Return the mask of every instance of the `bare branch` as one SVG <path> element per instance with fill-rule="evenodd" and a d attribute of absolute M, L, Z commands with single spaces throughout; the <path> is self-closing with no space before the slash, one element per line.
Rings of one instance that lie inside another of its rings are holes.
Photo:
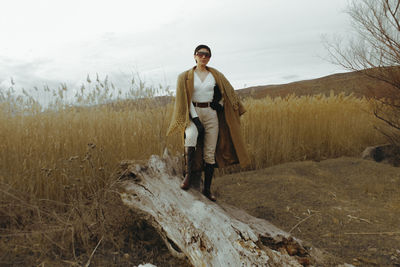
<path fill-rule="evenodd" d="M 375 101 L 379 102 L 382 105 L 389 106 L 393 108 L 400 109 L 400 105 L 394 104 L 393 101 L 388 101 L 385 99 L 375 98 Z"/>
<path fill-rule="evenodd" d="M 397 1 L 396 7 L 394 8 L 394 12 L 390 5 L 389 0 L 385 0 L 386 6 L 385 12 L 387 9 L 391 15 L 393 19 L 393 21 L 389 19 L 389 22 L 394 26 L 400 31 L 400 25 L 399 20 L 396 16 L 396 14 L 400 5 L 400 1 Z"/>
<path fill-rule="evenodd" d="M 391 127 L 396 128 L 394 129 L 400 130 L 400 126 L 396 125 L 391 121 L 387 119 L 386 119 L 379 115 L 377 111 L 374 111 L 374 113 L 375 117 L 381 120 L 387 124 Z"/>

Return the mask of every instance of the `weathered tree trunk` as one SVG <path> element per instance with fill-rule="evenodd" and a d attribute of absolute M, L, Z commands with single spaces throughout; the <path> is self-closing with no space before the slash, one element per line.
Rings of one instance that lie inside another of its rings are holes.
<path fill-rule="evenodd" d="M 182 191 L 179 186 L 182 180 L 180 164 L 178 159 L 165 154 L 162 159 L 157 156 L 152 156 L 146 165 L 128 161 L 121 163 L 124 191 L 122 197 L 124 203 L 142 215 L 160 234 L 171 253 L 177 257 L 187 257 L 194 266 L 279 266 L 326 265 L 321 252 L 314 248 L 304 246 L 301 241 L 264 220 L 253 217 L 243 211 L 223 204 L 211 202 L 196 190 Z"/>

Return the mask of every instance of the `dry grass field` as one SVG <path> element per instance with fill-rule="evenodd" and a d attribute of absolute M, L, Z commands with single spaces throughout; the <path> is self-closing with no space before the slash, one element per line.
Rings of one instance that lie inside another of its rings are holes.
<path fill-rule="evenodd" d="M 79 106 L 63 105 L 63 95 L 68 89 L 64 87 L 52 93 L 57 97 L 45 112 L 32 97 L 19 98 L 11 92 L 1 92 L 0 101 L 0 266 L 22 265 L 65 266 L 95 262 L 110 266 L 138 264 L 149 258 L 163 267 L 173 263 L 164 248 L 138 240 L 138 236 L 131 236 L 134 229 L 145 229 L 146 225 L 135 219 L 135 215 L 121 206 L 118 191 L 118 176 L 115 172 L 120 162 L 125 159 L 143 160 L 154 154 L 161 154 L 166 146 L 174 153 L 182 153 L 181 136 L 165 137 L 172 110 L 172 103 L 166 104 L 143 100 L 140 105 L 132 101 L 119 101 L 111 104 L 104 102 L 112 93 L 107 82 L 98 82 L 90 93 L 81 92 L 76 95 Z M 319 160 L 344 156 L 357 156 L 367 146 L 383 143 L 385 141 L 373 127 L 379 123 L 371 113 L 372 103 L 365 98 L 332 93 L 327 96 L 323 95 L 299 96 L 292 95 L 274 98 L 244 99 L 244 104 L 248 111 L 241 119 L 243 132 L 252 161 L 251 169 L 255 170 L 286 162 L 304 160 Z"/>

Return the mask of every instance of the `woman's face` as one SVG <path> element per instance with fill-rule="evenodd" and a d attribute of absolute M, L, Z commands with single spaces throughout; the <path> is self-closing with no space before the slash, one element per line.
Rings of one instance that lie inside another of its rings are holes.
<path fill-rule="evenodd" d="M 209 61 L 211 56 L 209 50 L 205 48 L 200 48 L 202 49 L 198 50 L 194 56 L 195 60 L 196 60 L 198 65 L 206 66 L 207 65 Z"/>

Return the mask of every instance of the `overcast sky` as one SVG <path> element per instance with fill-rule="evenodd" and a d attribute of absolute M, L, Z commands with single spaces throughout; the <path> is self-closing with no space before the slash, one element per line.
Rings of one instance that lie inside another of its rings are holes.
<path fill-rule="evenodd" d="M 31 88 L 46 85 L 56 87 L 61 83 L 66 83 L 68 87 L 77 88 L 85 81 L 88 74 L 95 78 L 96 72 L 102 77 L 108 75 L 110 80 L 120 86 L 129 83 L 133 73 L 139 73 L 146 82 L 174 86 L 178 74 L 194 65 L 193 50 L 199 43 L 211 46 L 213 56 L 208 64 L 222 71 L 236 89 L 258 85 L 277 84 L 320 77 L 343 71 L 340 67 L 333 65 L 324 59 L 327 53 L 322 45 L 321 36 L 346 33 L 350 29 L 348 16 L 344 13 L 348 0 L 204 0 L 200 1 L 178 0 L 33 0 L 1 0 L 0 5 L 0 88 L 10 87 L 10 77 L 14 79 L 17 87 Z"/>

